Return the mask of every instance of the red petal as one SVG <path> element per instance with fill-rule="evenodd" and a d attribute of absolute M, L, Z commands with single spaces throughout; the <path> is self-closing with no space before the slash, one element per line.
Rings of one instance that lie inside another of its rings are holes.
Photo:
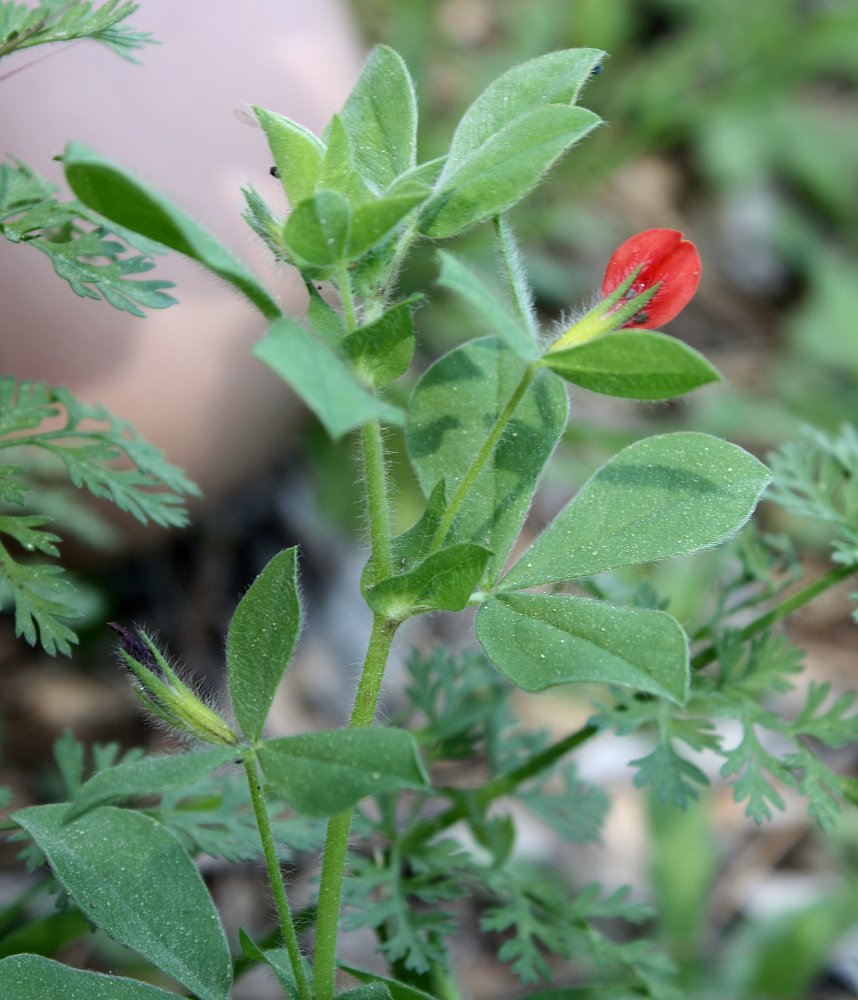
<path fill-rule="evenodd" d="M 641 321 L 627 321 L 626 327 L 655 329 L 672 320 L 688 303 L 695 293 L 699 282 L 701 267 L 699 256 L 693 243 L 684 239 L 682 233 L 667 229 L 650 229 L 629 238 L 614 252 L 607 266 L 602 288 L 603 295 L 608 295 L 640 265 L 641 270 L 632 287 L 631 292 L 639 293 L 659 282 L 662 286 L 644 308 Z"/>

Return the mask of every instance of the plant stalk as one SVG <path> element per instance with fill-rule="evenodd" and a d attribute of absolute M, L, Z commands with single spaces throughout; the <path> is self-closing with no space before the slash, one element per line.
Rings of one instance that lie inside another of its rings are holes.
<path fill-rule="evenodd" d="M 283 875 L 277 857 L 273 832 L 261 785 L 256 755 L 249 747 L 244 753 L 243 760 L 256 821 L 260 836 L 266 865 L 278 915 L 280 926 L 299 994 L 299 1000 L 312 1000 L 312 995 L 301 955 L 283 879 Z"/>

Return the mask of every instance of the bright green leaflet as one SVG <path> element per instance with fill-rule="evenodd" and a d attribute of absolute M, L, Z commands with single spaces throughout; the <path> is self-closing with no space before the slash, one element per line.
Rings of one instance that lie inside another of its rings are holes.
<path fill-rule="evenodd" d="M 633 565 L 685 554 L 715 545 L 736 532 L 749 518 L 770 477 L 764 465 L 740 447 L 706 434 L 683 432 L 645 438 L 623 449 L 593 476 L 507 574 L 501 584 L 503 591 L 580 578 L 625 565 Z"/>
<path fill-rule="evenodd" d="M 436 186 L 435 192 L 422 211 L 419 226 L 421 232 L 432 238 L 447 238 L 458 234 L 478 223 L 505 211 L 525 197 L 562 154 L 596 127 L 602 119 L 584 108 L 553 104 L 526 111 L 486 141 L 468 157 L 451 167 L 450 159 Z"/>
<path fill-rule="evenodd" d="M 413 736 L 404 730 L 380 728 L 323 731 L 266 741 L 259 746 L 258 755 L 266 778 L 275 792 L 302 814 L 309 816 L 328 816 L 350 807 L 367 795 L 408 787 L 427 788 L 428 782 Z"/>
<path fill-rule="evenodd" d="M 87 918 L 194 992 L 202 1000 L 228 1000 L 232 978 L 232 966 L 222 926 L 211 899 L 195 865 L 170 832 L 155 820 L 138 812 L 106 806 L 91 811 L 69 823 L 65 823 L 66 803 L 32 807 L 14 813 L 12 819 L 27 830 L 47 857 L 54 872 Z"/>
<path fill-rule="evenodd" d="M 168 200 L 98 154 L 77 143 L 69 143 L 62 158 L 66 179 L 76 196 L 88 207 L 114 222 L 195 260 L 239 290 L 271 321 L 281 314 L 280 308 L 267 292 L 221 243 Z"/>
<path fill-rule="evenodd" d="M 431 610 L 461 611 L 466 607 L 472 594 L 477 587 L 492 556 L 490 551 L 472 543 L 458 543 L 433 553 L 412 569 L 378 582 L 366 591 L 365 598 L 372 611 L 391 619 L 403 619 L 413 614 Z"/>
<path fill-rule="evenodd" d="M 548 104 L 574 104 L 583 86 L 606 55 L 601 50 L 581 48 L 552 52 L 514 67 L 492 82 L 465 112 L 454 134 L 443 176 L 453 171 L 474 151 L 521 114 Z"/>
<path fill-rule="evenodd" d="M 363 178 L 380 194 L 401 174 L 415 167 L 416 147 L 417 109 L 413 83 L 406 65 L 398 53 L 385 46 L 376 46 L 370 54 L 359 78 L 339 115 L 352 142 L 355 166 Z"/>
<path fill-rule="evenodd" d="M 22 954 L 9 957 L 0 961 L 0 996 L 5 1000 L 176 1000 L 176 994 L 152 986 L 127 979 L 74 969 L 44 957 L 30 954 Z"/>
<path fill-rule="evenodd" d="M 331 348 L 308 332 L 295 320 L 283 318 L 272 325 L 264 337 L 253 346 L 254 354 L 280 375 L 316 414 L 332 438 L 337 438 L 369 421 L 380 420 L 392 423 L 402 423 L 403 417 L 399 410 L 375 397 L 360 385 L 345 363 Z"/>
<path fill-rule="evenodd" d="M 283 237 L 285 246 L 298 265 L 307 264 L 323 268 L 331 266 L 346 258 L 346 248 L 351 228 L 351 208 L 345 196 L 335 190 L 320 190 L 297 205 L 291 213 L 284 229 Z"/>
<path fill-rule="evenodd" d="M 481 338 L 455 349 L 430 367 L 416 386 L 408 409 L 407 438 L 409 455 L 424 492 L 428 495 L 439 480 L 446 478 L 448 498 L 454 493 L 478 453 L 489 430 L 520 382 L 526 366 L 496 338 Z M 472 541 L 492 551 L 493 557 L 487 569 L 488 580 L 499 574 L 524 520 L 539 478 L 566 425 L 568 407 L 566 390 L 561 379 L 548 371 L 538 375 L 523 397 L 492 454 L 461 507 L 454 527 L 456 541 Z"/>
<path fill-rule="evenodd" d="M 236 758 L 236 750 L 229 748 L 219 748 L 196 751 L 168 756 L 153 756 L 108 768 L 99 772 L 82 785 L 65 816 L 67 822 L 97 806 L 131 800 L 136 797 L 152 795 L 189 785 L 205 776 L 213 770 Z"/>
<path fill-rule="evenodd" d="M 664 697 L 681 706 L 686 701 L 689 678 L 687 638 L 677 621 L 665 612 L 617 607 L 598 601 L 561 595 L 509 593 L 490 600 L 479 609 L 476 621 L 477 636 L 489 657 L 502 673 L 520 688 L 536 692 L 562 683 L 581 682 L 616 684 Z"/>
<path fill-rule="evenodd" d="M 284 189 L 291 205 L 295 206 L 313 194 L 318 179 L 325 150 L 322 141 L 306 128 L 284 117 L 256 106 L 252 109 L 264 131 Z"/>
<path fill-rule="evenodd" d="M 438 251 L 441 268 L 437 283 L 455 292 L 471 305 L 481 317 L 483 324 L 487 327 L 520 357 L 526 360 L 534 360 L 539 354 L 539 347 L 528 332 L 499 299 L 497 290 L 488 286 L 481 277 L 472 271 L 454 255 L 445 251 Z"/>
<path fill-rule="evenodd" d="M 358 373 L 365 377 L 374 385 L 383 386 L 395 380 L 408 369 L 414 350 L 412 307 L 415 302 L 420 300 L 418 296 L 413 296 L 388 310 L 375 321 L 359 328 L 343 340 L 342 347 Z"/>
<path fill-rule="evenodd" d="M 291 547 L 274 556 L 253 582 L 236 609 L 230 623 L 227 642 L 227 664 L 231 699 L 236 719 L 245 737 L 252 742 L 259 738 L 278 686 L 290 662 L 301 625 L 301 609 L 298 592 L 297 569 L 297 548 Z"/>
<path fill-rule="evenodd" d="M 641 400 L 659 400 L 679 396 L 708 383 L 720 380 L 720 374 L 701 354 L 676 339 L 660 333 L 640 330 L 621 330 L 569 349 L 545 355 L 544 364 L 568 381 L 598 393 Z"/>

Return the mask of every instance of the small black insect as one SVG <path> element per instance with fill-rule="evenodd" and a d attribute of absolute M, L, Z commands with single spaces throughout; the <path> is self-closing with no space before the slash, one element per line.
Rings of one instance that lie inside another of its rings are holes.
<path fill-rule="evenodd" d="M 280 178 L 280 172 L 276 166 L 271 166 L 269 172 L 271 176 L 276 178 Z"/>

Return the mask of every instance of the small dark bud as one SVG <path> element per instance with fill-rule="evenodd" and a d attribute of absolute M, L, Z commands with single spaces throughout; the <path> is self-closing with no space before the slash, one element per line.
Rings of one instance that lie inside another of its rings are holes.
<path fill-rule="evenodd" d="M 115 622 L 111 622 L 107 625 L 119 636 L 122 649 L 132 658 L 161 679 L 166 679 L 161 668 L 148 645 L 141 639 L 139 630 L 131 631 Z"/>

